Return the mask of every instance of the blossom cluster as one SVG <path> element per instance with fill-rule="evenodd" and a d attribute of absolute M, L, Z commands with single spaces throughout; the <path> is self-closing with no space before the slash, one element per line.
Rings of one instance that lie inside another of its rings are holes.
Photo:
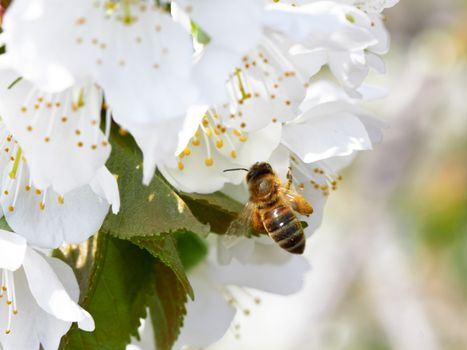
<path fill-rule="evenodd" d="M 3 15 L 0 39 L 5 52 L 0 55 L 0 170 L 2 174 L 0 200 L 5 230 L 0 230 L 0 269 L 2 277 L 0 295 L 0 347 L 4 349 L 56 349 L 74 321 L 84 331 L 94 331 L 93 316 L 78 305 L 79 289 L 73 270 L 63 261 L 49 256 L 52 249 L 84 242 L 100 230 L 107 216 L 126 216 L 119 196 L 128 190 L 119 180 L 119 176 L 106 166 L 114 154 L 113 139 L 132 136 L 143 156 L 140 186 L 152 184 L 155 176 L 164 178 L 178 193 L 210 194 L 219 191 L 241 202 L 247 200 L 243 172 L 223 172 L 231 168 L 248 168 L 257 161 L 267 161 L 282 179 L 291 168 L 295 188 L 311 203 L 315 211 L 307 220 L 307 237 L 320 225 L 326 197 L 340 185 L 339 170 L 350 163 L 357 151 L 368 150 L 381 139 L 382 123 L 358 105 L 358 101 L 382 96 L 381 89 L 364 84 L 370 71 L 384 72 L 383 54 L 389 50 L 389 38 L 381 11 L 396 4 L 397 0 L 275 0 L 183 0 L 163 1 L 141 0 L 13 0 Z M 268 237 L 238 238 L 213 235 L 204 240 L 209 254 L 188 272 L 197 299 L 188 303 L 185 324 L 175 348 L 189 345 L 204 347 L 218 339 L 229 329 L 237 307 L 231 286 L 255 288 L 290 295 L 301 287 L 303 273 L 309 268 L 305 260 L 282 251 Z M 165 200 L 150 194 L 148 202 Z M 286 275 L 289 280 L 287 287 L 280 282 Z"/>

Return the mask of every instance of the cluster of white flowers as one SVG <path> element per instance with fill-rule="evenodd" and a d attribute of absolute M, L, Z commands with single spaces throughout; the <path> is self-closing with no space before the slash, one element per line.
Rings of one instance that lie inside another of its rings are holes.
<path fill-rule="evenodd" d="M 340 169 L 351 161 L 356 151 L 367 150 L 381 139 L 381 123 L 356 105 L 359 100 L 378 96 L 381 91 L 363 84 L 371 69 L 384 73 L 384 64 L 380 56 L 388 51 L 389 38 L 383 23 L 382 10 L 395 4 L 397 0 L 343 0 L 325 1 L 303 0 L 182 0 L 166 1 L 140 0 L 13 0 L 3 18 L 0 42 L 5 45 L 5 53 L 0 56 L 0 160 L 2 176 L 0 199 L 2 213 L 12 232 L 0 231 L 0 269 L 2 276 L 0 297 L 0 344 L 3 349 L 55 349 L 73 321 L 88 332 L 94 329 L 92 317 L 77 305 L 78 287 L 70 267 L 35 248 L 53 249 L 63 245 L 83 242 L 99 230 L 110 208 L 118 214 L 120 202 L 117 180 L 104 165 L 112 152 L 109 140 L 113 121 L 133 136 L 144 155 L 143 183 L 148 185 L 157 169 L 176 189 L 187 192 L 209 193 L 221 190 L 244 201 L 243 173 L 223 172 L 227 168 L 248 167 L 258 161 L 268 161 L 282 178 L 291 167 L 296 186 L 314 207 L 314 214 L 308 218 L 307 234 L 311 234 L 320 224 L 326 196 L 338 187 Z M 307 265 L 300 257 L 290 257 L 264 238 L 244 239 L 231 243 L 221 238 L 213 244 L 208 260 L 191 271 L 191 281 L 199 298 L 188 305 L 188 316 L 178 345 L 206 346 L 223 335 L 232 322 L 234 301 L 228 297 L 230 285 L 245 286 L 286 294 L 298 290 Z M 286 289 L 280 281 L 280 275 L 288 275 L 289 285 Z M 260 279 L 266 269 L 278 278 Z M 201 311 L 205 320 L 195 319 Z"/>

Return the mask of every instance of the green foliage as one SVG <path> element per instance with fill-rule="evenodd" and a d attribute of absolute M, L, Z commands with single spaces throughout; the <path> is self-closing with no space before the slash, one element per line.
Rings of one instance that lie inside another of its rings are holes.
<path fill-rule="evenodd" d="M 127 242 L 101 234 L 97 241 L 93 255 L 84 250 L 84 246 L 75 247 L 73 254 L 64 254 L 67 261 L 74 266 L 79 266 L 82 262 L 78 257 L 89 257 L 89 261 L 84 262 L 86 273 L 78 274 L 82 291 L 81 300 L 81 305 L 93 315 L 96 325 L 95 331 L 90 333 L 82 331 L 75 326 L 66 334 L 62 340 L 60 348 L 78 350 L 83 349 L 116 350 L 120 349 L 124 350 L 130 339 L 130 335 L 137 335 L 137 329 L 140 323 L 140 318 L 145 317 L 147 294 L 149 290 L 150 280 L 148 276 L 152 275 L 154 266 L 152 257 L 143 250 Z"/>
<path fill-rule="evenodd" d="M 219 192 L 208 195 L 181 193 L 180 195 L 185 201 L 190 208 L 192 212 L 202 223 L 209 224 L 211 228 L 211 231 L 220 234 L 224 234 L 231 222 L 233 220 L 237 218 L 238 214 L 243 208 L 242 204 Z"/>
<path fill-rule="evenodd" d="M 174 236 L 170 234 L 162 234 L 156 237 L 146 238 L 133 238 L 132 241 L 142 248 L 146 249 L 153 256 L 172 270 L 182 287 L 185 293 L 189 294 L 192 299 L 194 299 L 194 293 L 186 275 L 182 262 L 179 257 Z"/>
<path fill-rule="evenodd" d="M 12 231 L 12 229 L 11 229 L 6 221 L 5 217 L 3 215 L 0 219 L 0 229 L 7 231 L 13 232 Z"/>
<path fill-rule="evenodd" d="M 180 330 L 183 325 L 183 318 L 186 313 L 185 304 L 187 300 L 185 291 L 179 283 L 176 283 L 176 277 L 165 264 L 157 263 L 155 269 L 155 277 L 152 286 L 153 296 L 149 300 L 149 306 L 150 314 L 154 331 L 156 345 L 158 350 L 170 350 L 178 337 Z"/>
<path fill-rule="evenodd" d="M 204 260 L 208 253 L 208 247 L 206 242 L 202 238 L 197 235 L 190 232 L 185 232 L 176 235 L 177 243 L 177 248 L 183 265 L 186 271 L 188 271 L 199 263 Z"/>
<path fill-rule="evenodd" d="M 167 233 L 179 231 L 190 231 L 200 233 L 209 233 L 209 227 L 202 224 L 195 218 L 186 204 L 157 174 L 148 186 L 143 186 L 141 182 L 142 178 L 142 157 L 130 136 L 116 136 L 112 137 L 112 154 L 107 164 L 111 172 L 118 177 L 118 183 L 120 191 L 121 207 L 118 215 L 109 214 L 101 229 L 116 237 L 127 239 L 155 236 L 161 233 Z"/>

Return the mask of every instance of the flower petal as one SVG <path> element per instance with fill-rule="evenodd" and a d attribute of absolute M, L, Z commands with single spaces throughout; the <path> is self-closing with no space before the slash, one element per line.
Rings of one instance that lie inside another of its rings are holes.
<path fill-rule="evenodd" d="M 241 55 L 246 53 L 256 45 L 260 38 L 261 30 L 261 24 L 262 6 L 261 1 L 255 0 L 237 0 L 233 2 L 229 0 L 178 0 L 189 13 L 191 18 L 210 36 L 213 41 L 223 45 L 229 49 L 237 52 Z"/>
<path fill-rule="evenodd" d="M 190 345 L 199 348 L 204 348 L 222 337 L 229 328 L 235 314 L 236 310 L 225 301 L 220 291 L 212 286 L 212 280 L 213 276 L 209 265 L 203 264 L 197 267 L 190 273 L 189 278 L 194 290 L 196 297 L 196 301 L 189 301 L 186 306 L 187 310 L 187 314 L 184 320 L 184 326 L 176 343 L 173 349 L 179 349 L 183 346 Z"/>
<path fill-rule="evenodd" d="M 80 322 L 89 318 L 89 314 L 82 309 L 78 304 L 71 299 L 67 291 L 58 277 L 45 258 L 38 253 L 31 249 L 27 249 L 23 266 L 32 295 L 40 307 L 45 311 L 59 319 L 70 322 Z"/>
<path fill-rule="evenodd" d="M 299 291 L 303 285 L 303 276 L 310 268 L 308 263 L 304 257 L 296 256 L 292 256 L 275 245 L 255 244 L 255 251 L 252 256 L 258 261 L 254 263 L 243 264 L 234 259 L 229 265 L 216 266 L 216 274 L 220 282 L 227 285 L 233 285 L 244 286 L 281 295 L 288 295 Z M 276 263 L 278 258 L 281 263 Z M 287 283 L 283 283 L 286 279 Z"/>
<path fill-rule="evenodd" d="M 0 230 L 0 269 L 6 269 L 10 271 L 15 271 L 20 268 L 23 262 L 26 250 L 27 245 L 26 240 L 22 237 L 14 233 L 2 230 Z"/>
<path fill-rule="evenodd" d="M 341 113 L 329 115 L 313 115 L 307 123 L 294 124 L 290 124 L 284 127 L 283 134 L 283 144 L 299 156 L 305 163 L 309 163 L 336 156 L 340 156 L 347 155 L 357 150 L 366 150 L 371 149 L 371 142 L 364 126 L 361 122 L 359 118 L 349 113 Z"/>
<path fill-rule="evenodd" d="M 96 194 L 102 198 L 106 199 L 108 203 L 112 206 L 112 211 L 115 215 L 119 212 L 120 206 L 120 199 L 119 190 L 116 178 L 110 172 L 106 167 L 102 167 L 102 168 L 98 170 L 97 174 L 90 184 L 91 188 Z"/>
<path fill-rule="evenodd" d="M 40 341 L 36 327 L 47 320 L 40 316 L 44 316 L 34 299 L 31 295 L 23 269 L 19 269 L 14 274 L 15 290 L 16 302 L 18 306 L 18 313 L 12 316 L 11 330 L 7 328 L 9 307 L 3 300 L 0 304 L 0 345 L 3 350 L 25 350 L 38 349 Z M 11 331 L 8 335 L 5 332 L 7 329 Z M 65 330 L 60 337 L 67 331 Z"/>
<path fill-rule="evenodd" d="M 62 194 L 89 183 L 96 173 L 98 169 L 104 165 L 110 153 L 110 146 L 100 128 L 100 112 L 102 104 L 102 92 L 95 85 L 87 85 L 82 88 L 72 88 L 58 94 L 47 94 L 37 91 L 32 84 L 23 79 L 10 88 L 7 87 L 18 78 L 18 74 L 12 71 L 0 71 L 0 98 L 2 102 L 0 106 L 0 113 L 7 128 L 19 143 L 30 168 L 32 180 L 35 186 L 39 188 L 45 188 L 52 186 L 54 190 Z"/>
<path fill-rule="evenodd" d="M 13 181 L 7 173 L 4 177 L 3 188 L 9 190 L 8 195 L 3 194 L 0 198 L 0 202 L 8 223 L 13 230 L 27 239 L 30 244 L 45 248 L 55 248 L 64 243 L 76 244 L 85 240 L 90 236 L 98 231 L 109 209 L 109 203 L 92 191 L 91 187 L 87 185 L 74 190 L 63 197 L 52 190 L 43 190 L 35 189 L 28 184 L 27 169 L 24 167 L 22 176 Z"/>
<path fill-rule="evenodd" d="M 107 103 L 111 106 L 116 121 L 126 128 L 127 122 L 150 123 L 162 119 L 176 117 L 184 113 L 186 109 L 194 100 L 198 93 L 191 76 L 193 47 L 190 35 L 166 13 L 160 10 L 157 6 L 129 3 L 124 6 L 117 4 L 113 10 L 109 10 L 106 2 L 96 3 L 92 1 L 71 0 L 59 3 L 54 0 L 30 1 L 18 0 L 9 9 L 5 17 L 4 28 L 8 54 L 22 76 L 35 83 L 38 87 L 51 92 L 57 92 L 74 84 L 89 80 L 96 81 L 105 91 Z"/>

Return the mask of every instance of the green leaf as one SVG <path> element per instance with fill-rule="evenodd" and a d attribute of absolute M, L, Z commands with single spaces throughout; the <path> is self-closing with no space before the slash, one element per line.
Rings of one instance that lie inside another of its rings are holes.
<path fill-rule="evenodd" d="M 209 233 L 209 228 L 198 221 L 193 215 L 188 207 L 172 188 L 168 185 L 156 174 L 149 186 L 143 186 L 142 181 L 142 157 L 136 145 L 130 136 L 112 135 L 112 154 L 107 164 L 111 172 L 117 176 L 121 200 L 121 207 L 118 215 L 109 214 L 103 225 L 103 230 L 118 238 L 130 239 L 134 237 L 147 237 L 156 235 L 160 233 L 167 233 L 179 231 L 188 231 L 200 233 Z"/>
<path fill-rule="evenodd" d="M 91 255 L 87 252 L 64 254 L 68 261 L 73 260 L 72 256 L 91 256 L 91 261 L 87 262 L 86 272 L 80 275 L 79 280 L 83 293 L 81 297 L 83 307 L 93 315 L 96 325 L 95 331 L 91 333 L 81 331 L 75 326 L 65 335 L 61 342 L 60 349 L 81 350 L 95 349 L 104 350 L 124 350 L 129 342 L 131 335 L 136 335 L 140 320 L 146 316 L 146 308 L 147 294 L 150 290 L 150 281 L 148 277 L 153 274 L 154 259 L 145 251 L 128 242 L 109 237 L 101 233 L 97 240 L 96 250 Z M 77 259 L 72 266 L 80 266 L 81 260 Z M 75 249 L 83 249 L 79 247 Z"/>
<path fill-rule="evenodd" d="M 179 257 L 175 239 L 172 234 L 162 234 L 156 237 L 147 238 L 143 237 L 135 237 L 131 240 L 142 248 L 146 249 L 153 256 L 163 263 L 172 270 L 185 292 L 194 300 L 194 293 L 186 275 L 183 264 Z"/>
<path fill-rule="evenodd" d="M 192 213 L 203 223 L 210 225 L 211 231 L 223 235 L 229 226 L 231 221 L 237 218 L 239 212 L 243 209 L 244 205 L 219 192 L 208 195 L 181 193 L 181 196 L 190 208 Z"/>
<path fill-rule="evenodd" d="M 6 220 L 4 216 L 0 218 L 0 229 L 11 232 L 13 232 L 13 230 L 11 229 L 6 221 Z"/>
<path fill-rule="evenodd" d="M 178 337 L 181 328 L 183 324 L 183 319 L 186 313 L 185 304 L 187 300 L 185 291 L 177 281 L 176 277 L 166 265 L 158 263 L 155 269 L 155 282 L 153 286 L 154 297 L 149 300 L 149 308 L 156 342 L 158 350 L 170 350 Z"/>
<path fill-rule="evenodd" d="M 204 260 L 208 253 L 208 246 L 204 239 L 200 237 L 200 236 L 190 232 L 184 232 L 176 235 L 177 244 L 177 248 L 182 263 L 186 271 L 188 271 L 197 265 Z"/>

